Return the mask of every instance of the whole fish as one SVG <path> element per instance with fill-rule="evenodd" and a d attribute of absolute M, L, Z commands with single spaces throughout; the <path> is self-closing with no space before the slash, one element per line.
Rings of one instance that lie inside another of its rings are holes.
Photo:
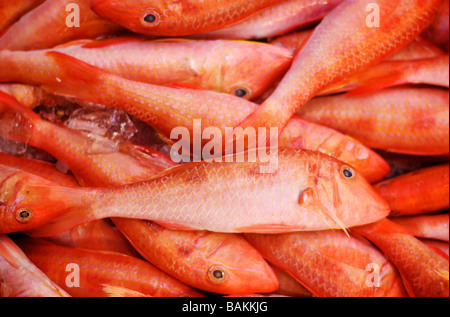
<path fill-rule="evenodd" d="M 241 236 L 237 234 L 228 234 L 203 231 L 187 231 L 169 230 L 153 222 L 121 218 L 112 218 L 113 222 L 129 240 L 140 254 L 160 269 L 188 285 L 210 292 L 221 294 L 244 294 L 256 292 L 272 292 L 278 288 L 278 280 L 276 275 L 257 251 Z"/>
<path fill-rule="evenodd" d="M 21 50 L 29 50 L 54 47 L 59 44 L 65 43 L 72 40 L 90 38 L 96 38 L 100 36 L 109 35 L 121 30 L 121 27 L 111 22 L 96 15 L 90 8 L 90 0 L 46 0 L 46 1 L 23 16 L 0 36 L 0 49 Z M 73 24 L 77 19 L 70 15 L 79 16 L 79 24 Z"/>
<path fill-rule="evenodd" d="M 87 63 L 128 79 L 156 85 L 189 84 L 200 86 L 210 90 L 231 94 L 248 99 L 258 98 L 272 83 L 286 72 L 292 61 L 292 54 L 286 49 L 267 44 L 252 42 L 219 40 L 215 41 L 168 39 L 150 41 L 137 37 L 118 37 L 108 40 L 99 41 L 91 40 L 84 40 L 67 43 L 52 50 L 72 56 Z M 18 63 L 22 60 L 32 60 L 46 71 L 45 54 L 48 50 L 38 50 L 27 52 L 15 52 L 5 58 L 4 62 L 13 60 Z M 25 75 L 28 70 L 27 67 L 11 70 L 12 77 L 8 78 L 9 71 L 3 69 L 2 73 L 3 80 L 15 81 L 18 71 Z"/>
<path fill-rule="evenodd" d="M 163 36 L 181 36 L 214 31 L 241 21 L 249 17 L 253 14 L 281 0 L 263 0 L 250 2 L 241 0 L 211 0 L 207 1 L 197 0 L 127 0 L 123 1 L 113 0 L 92 0 L 92 8 L 97 14 L 114 22 L 136 33 Z"/>
<path fill-rule="evenodd" d="M 393 297 L 406 295 L 401 279 L 395 268 L 384 255 L 367 242 L 358 239 L 352 236 L 347 236 L 341 231 L 326 230 L 318 232 L 300 232 L 271 235 L 265 234 L 246 234 L 245 236 L 261 253 L 271 263 L 286 271 L 314 295 L 321 297 Z M 376 268 L 379 275 L 371 274 Z"/>
<path fill-rule="evenodd" d="M 64 97 L 51 94 L 36 86 L 24 84 L 12 83 L 5 84 L 0 84 L 0 91 L 10 95 L 19 101 L 19 103 L 28 108 L 33 109 L 39 106 L 44 105 L 47 107 L 55 107 L 59 105 L 64 107 L 68 107 L 73 103 L 69 99 Z"/>
<path fill-rule="evenodd" d="M 287 0 L 273 5 L 252 16 L 244 21 L 229 27 L 224 28 L 216 31 L 195 35 L 196 38 L 234 39 L 266 39 L 281 35 L 318 21 L 344 0 L 330 0 L 326 1 L 314 0 Z"/>
<path fill-rule="evenodd" d="M 405 217 L 401 217 L 391 218 L 390 220 L 403 227 L 410 233 L 416 237 L 422 238 L 439 240 L 449 242 L 449 214 L 448 214 L 428 215 L 424 215 Z"/>
<path fill-rule="evenodd" d="M 270 163 L 250 151 L 243 158 L 237 155 L 223 157 L 221 162 L 193 162 L 171 168 L 147 181 L 111 188 L 65 188 L 37 179 L 13 169 L 7 169 L 3 172 L 5 180 L 1 189 L 4 213 L 0 225 L 1 233 L 13 229 L 22 231 L 32 227 L 39 233 L 41 229 L 48 235 L 57 234 L 82 223 L 97 219 L 116 217 L 151 220 L 171 229 L 186 230 L 205 230 L 219 232 L 249 232 L 270 233 L 337 228 L 343 229 L 376 221 L 387 216 L 390 210 L 385 200 L 381 198 L 357 171 L 336 159 L 318 152 L 303 150 L 281 149 L 268 155 L 273 157 Z M 34 222 L 45 219 L 47 226 Z"/>
<path fill-rule="evenodd" d="M 218 127 L 224 135 L 227 127 L 233 128 L 246 116 L 257 108 L 257 104 L 248 101 L 238 97 L 205 90 L 163 87 L 131 81 L 104 71 L 56 51 L 43 55 L 43 61 L 25 59 L 15 60 L 9 59 L 10 70 L 15 69 L 8 76 L 15 74 L 9 80 L 34 84 L 44 84 L 46 89 L 65 95 L 104 105 L 121 109 L 132 115 L 139 118 L 156 129 L 160 136 L 169 144 L 174 144 L 176 140 L 170 140 L 171 133 L 174 128 L 181 127 L 188 129 L 190 136 L 194 135 L 193 119 L 201 119 L 201 129 L 202 135 L 208 127 Z M 280 138 L 280 146 L 298 147 L 311 150 L 316 150 L 334 156 L 359 170 L 371 183 L 382 179 L 389 173 L 387 164 L 375 153 L 360 143 L 330 129 L 309 123 L 303 120 L 296 119 L 295 122 L 290 123 Z M 2 51 L 0 56 L 18 56 L 13 52 Z M 10 97 L 4 103 L 14 104 Z M 14 111 L 19 111 L 20 106 L 16 106 Z M 208 142 L 203 137 L 203 146 Z M 3 68 L 0 72 L 0 81 L 2 77 Z M 61 80 L 55 82 L 55 77 Z M 204 106 L 198 108 L 199 103 Z"/>
<path fill-rule="evenodd" d="M 131 297 L 182 297 L 204 297 L 202 293 L 182 283 L 159 270 L 146 261 L 120 253 L 67 247 L 56 245 L 47 241 L 27 238 L 15 240 L 28 257 L 48 276 L 66 290 L 71 295 L 77 297 L 103 297 L 107 296 L 114 297 L 120 296 Z M 71 288 L 71 284 L 76 285 Z"/>
<path fill-rule="evenodd" d="M 407 291 L 410 296 L 421 297 L 449 297 L 449 265 L 448 258 L 446 259 L 424 244 L 400 226 L 387 219 L 383 219 L 375 223 L 359 227 L 352 228 L 352 231 L 364 236 L 378 247 L 395 266 L 401 274 Z"/>
<path fill-rule="evenodd" d="M 434 155 L 447 155 L 449 151 L 449 94 L 448 89 L 428 88 L 393 87 L 365 94 L 351 95 L 341 95 L 315 98 L 302 107 L 297 114 L 306 120 L 327 126 L 354 137 L 368 147 L 397 153 L 429 156 Z"/>
<path fill-rule="evenodd" d="M 6 235 L 0 233 L 0 297 L 71 297 L 66 291 L 57 285 L 37 267 L 30 260 L 16 244 Z"/>
<path fill-rule="evenodd" d="M 421 0 L 380 0 L 375 3 L 371 0 L 349 0 L 343 2 L 327 15 L 315 29 L 302 49 L 296 56 L 290 69 L 270 97 L 238 126 L 244 129 L 248 127 L 278 127 L 280 133 L 294 113 L 307 102 L 323 90 L 364 69 L 379 62 L 408 44 L 424 30 L 431 22 L 442 0 L 425 1 Z M 372 14 L 367 11 L 375 12 L 381 21 L 379 26 L 375 27 L 368 21 Z M 234 140 L 231 136 L 224 142 L 229 143 Z M 257 145 L 249 142 L 248 149 Z"/>
<path fill-rule="evenodd" d="M 385 181 L 386 180 L 409 173 L 422 168 L 429 167 L 437 165 L 445 164 L 449 162 L 449 155 L 435 156 L 420 156 L 401 154 L 396 153 L 377 150 L 376 152 L 387 162 L 390 168 L 390 173 L 385 177 Z"/>
<path fill-rule="evenodd" d="M 444 165 L 433 166 L 419 169 L 415 171 L 398 176 L 378 183 L 374 185 L 374 189 L 390 204 L 392 211 L 391 216 L 402 216 L 424 214 L 447 209 L 449 206 L 449 164 L 442 164 Z"/>
<path fill-rule="evenodd" d="M 17 21 L 21 16 L 37 6 L 46 0 L 24 0 L 16 1 L 4 0 L 0 0 L 0 33 L 8 27 L 13 23 Z"/>

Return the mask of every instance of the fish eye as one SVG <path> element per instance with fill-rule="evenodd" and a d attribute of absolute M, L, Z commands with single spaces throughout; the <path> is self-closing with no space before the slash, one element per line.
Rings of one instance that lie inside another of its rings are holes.
<path fill-rule="evenodd" d="M 209 278 L 214 282 L 219 283 L 221 283 L 225 281 L 227 277 L 226 273 L 224 269 L 218 266 L 214 266 L 209 269 L 208 274 Z"/>
<path fill-rule="evenodd" d="M 246 87 L 237 87 L 239 88 L 235 88 L 233 92 L 234 95 L 241 98 L 249 99 L 251 98 L 251 94 L 250 89 L 249 89 Z"/>
<path fill-rule="evenodd" d="M 32 219 L 33 215 L 33 214 L 29 209 L 25 208 L 21 208 L 17 210 L 15 216 L 17 221 L 21 223 L 27 223 Z"/>
<path fill-rule="evenodd" d="M 147 27 L 154 27 L 160 24 L 160 16 L 157 12 L 153 11 L 146 11 L 141 17 L 141 24 Z"/>
<path fill-rule="evenodd" d="M 349 179 L 354 179 L 356 175 L 355 171 L 350 167 L 348 166 L 342 166 L 341 169 L 341 175 L 344 179 L 351 180 Z"/>

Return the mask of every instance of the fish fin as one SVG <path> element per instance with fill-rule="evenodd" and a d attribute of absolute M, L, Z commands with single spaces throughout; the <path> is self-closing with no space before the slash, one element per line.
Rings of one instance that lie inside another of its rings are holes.
<path fill-rule="evenodd" d="M 123 37 L 115 37 L 107 39 L 101 40 L 90 40 L 86 41 L 84 45 L 82 45 L 82 48 L 102 48 L 130 42 L 145 42 L 146 40 L 145 38 L 141 37 L 125 36 L 121 36 Z"/>
<path fill-rule="evenodd" d="M 0 256 L 4 258 L 8 263 L 16 269 L 20 268 L 20 256 L 25 256 L 23 252 L 7 235 L 3 234 L 1 235 L 0 236 Z"/>
<path fill-rule="evenodd" d="M 102 82 L 102 75 L 110 73 L 88 64 L 73 57 L 59 52 L 52 51 L 45 54 L 53 59 L 56 64 L 60 67 L 61 71 L 53 83 L 47 83 L 41 86 L 41 88 L 51 93 L 62 95 L 79 99 L 86 99 L 93 95 L 93 93 L 90 89 L 91 86 L 96 83 Z"/>
<path fill-rule="evenodd" d="M 347 96 L 351 96 L 365 94 L 369 93 L 386 88 L 399 85 L 406 83 L 403 72 L 395 70 L 387 76 L 377 76 L 376 73 L 366 80 L 364 80 L 354 89 L 346 93 Z"/>
<path fill-rule="evenodd" d="M 171 84 L 165 87 L 167 87 L 177 89 L 187 89 L 205 91 L 210 91 L 210 90 L 201 86 L 195 84 L 185 83 L 173 83 Z"/>
<path fill-rule="evenodd" d="M 128 288 L 106 284 L 101 284 L 103 292 L 105 292 L 107 297 L 151 297 L 151 296 L 143 294 L 143 293 Z"/>
<path fill-rule="evenodd" d="M 158 221 L 154 221 L 154 222 L 163 227 L 171 230 L 190 231 L 198 230 L 198 229 L 174 223 L 162 222 Z"/>
<path fill-rule="evenodd" d="M 123 145 L 124 151 L 131 155 L 139 161 L 143 166 L 147 166 L 151 168 L 160 168 L 162 172 L 163 170 L 179 165 L 174 162 L 168 157 L 157 151 L 145 146 L 127 143 Z"/>

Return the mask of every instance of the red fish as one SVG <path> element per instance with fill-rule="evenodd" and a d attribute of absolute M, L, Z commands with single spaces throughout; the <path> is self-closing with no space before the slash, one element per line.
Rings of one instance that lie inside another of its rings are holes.
<path fill-rule="evenodd" d="M 406 288 L 410 296 L 423 297 L 449 297 L 449 265 L 448 258 L 446 259 L 421 242 L 416 238 L 408 233 L 400 226 L 387 219 L 384 219 L 378 222 L 360 227 L 353 228 L 352 231 L 360 234 L 364 236 L 373 243 L 385 254 L 398 270 L 402 277 Z"/>
<path fill-rule="evenodd" d="M 316 28 L 307 42 L 295 58 L 291 67 L 271 96 L 261 104 L 259 108 L 238 125 L 242 128 L 253 127 L 278 127 L 280 133 L 294 113 L 307 102 L 323 90 L 379 62 L 408 44 L 430 24 L 442 0 L 425 1 L 421 0 L 381 0 L 376 3 L 381 22 L 379 27 L 372 27 L 368 20 L 369 15 L 367 8 L 373 5 L 373 0 L 349 0 L 343 2 L 324 18 Z M 230 137 L 226 142 L 233 142 Z M 255 146 L 249 143 L 250 148 Z"/>
<path fill-rule="evenodd" d="M 398 176 L 378 183 L 374 185 L 374 189 L 387 200 L 391 207 L 392 211 L 391 215 L 395 216 L 418 215 L 443 210 L 449 207 L 449 164 L 442 164 L 444 165 L 433 166 L 419 169 L 415 171 Z"/>
<path fill-rule="evenodd" d="M 207 32 L 219 29 L 243 20 L 255 13 L 282 0 L 262 0 L 249 2 L 242 0 L 211 0 L 207 1 L 197 0 L 125 0 L 120 1 L 116 0 L 92 0 L 92 9 L 98 14 L 134 32 L 143 34 L 165 36 L 181 36 Z"/>
<path fill-rule="evenodd" d="M 299 110 L 297 114 L 306 120 L 327 126 L 354 137 L 368 147 L 397 153 L 430 156 L 431 155 L 447 155 L 449 151 L 449 94 L 448 89 L 430 88 L 423 88 L 395 87 L 380 90 L 365 94 L 353 95 L 348 94 L 316 98 L 310 101 Z"/>

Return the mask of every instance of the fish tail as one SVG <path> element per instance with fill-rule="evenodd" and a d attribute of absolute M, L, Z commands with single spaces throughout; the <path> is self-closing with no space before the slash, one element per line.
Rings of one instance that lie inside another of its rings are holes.
<path fill-rule="evenodd" d="M 95 84 L 101 84 L 103 80 L 104 74 L 109 73 L 96 67 L 79 60 L 73 57 L 59 52 L 52 51 L 45 54 L 59 66 L 60 70 L 55 81 L 43 84 L 41 88 L 51 93 L 68 97 L 87 100 L 95 103 L 95 98 L 98 94 L 95 88 L 99 86 Z"/>
<path fill-rule="evenodd" d="M 36 122 L 41 119 L 38 114 L 37 114 L 30 109 L 20 104 L 17 99 L 2 91 L 0 91 L 0 136 L 14 141 L 27 143 L 31 137 Z"/>

